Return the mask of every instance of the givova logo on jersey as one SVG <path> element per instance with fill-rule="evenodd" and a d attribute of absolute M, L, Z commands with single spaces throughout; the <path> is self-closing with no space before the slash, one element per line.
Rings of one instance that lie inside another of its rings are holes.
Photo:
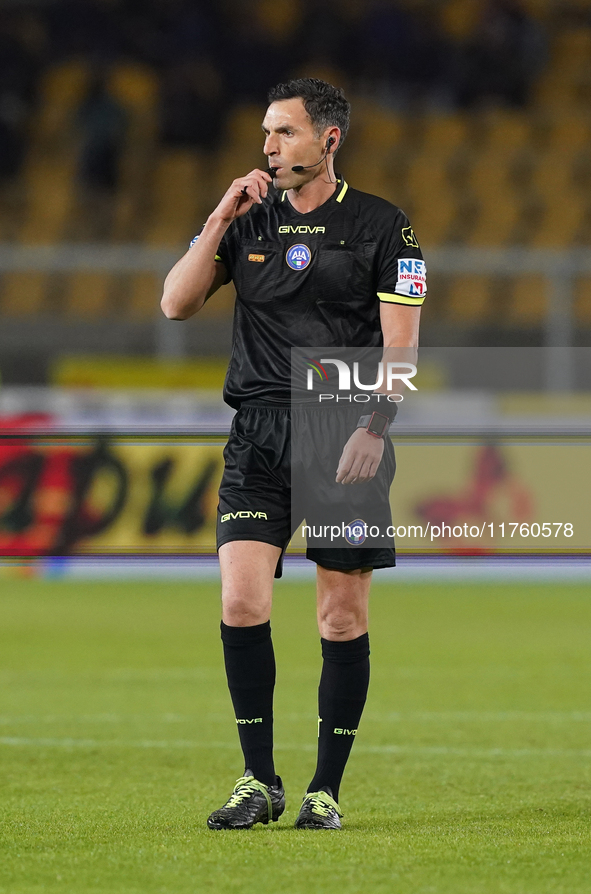
<path fill-rule="evenodd" d="M 312 255 L 308 246 L 304 244 L 296 244 L 289 248 L 286 254 L 286 262 L 289 267 L 294 270 L 301 270 L 306 268 L 310 263 Z"/>
<path fill-rule="evenodd" d="M 424 260 L 412 259 L 398 259 L 398 276 L 396 286 L 394 290 L 396 294 L 403 295 L 413 298 L 422 298 L 426 293 L 426 266 Z"/>

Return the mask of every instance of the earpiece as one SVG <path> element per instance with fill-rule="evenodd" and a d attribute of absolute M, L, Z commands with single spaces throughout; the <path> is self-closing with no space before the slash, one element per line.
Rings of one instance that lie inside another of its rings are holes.
<path fill-rule="evenodd" d="M 331 147 L 336 141 L 336 137 L 329 137 L 327 141 L 323 156 L 321 158 L 319 161 L 312 165 L 307 166 L 299 165 L 293 166 L 291 170 L 295 172 L 300 173 L 306 170 L 316 167 L 326 161 L 328 167 L 327 157 L 330 152 Z"/>

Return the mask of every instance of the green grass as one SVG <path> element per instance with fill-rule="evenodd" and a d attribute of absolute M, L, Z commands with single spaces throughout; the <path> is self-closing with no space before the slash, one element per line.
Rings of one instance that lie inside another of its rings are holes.
<path fill-rule="evenodd" d="M 278 585 L 273 624 L 278 666 L 276 709 L 277 765 L 287 787 L 288 809 L 278 824 L 241 833 L 211 833 L 203 825 L 210 810 L 221 805 L 242 769 L 223 672 L 218 631 L 218 588 L 214 584 L 45 582 L 0 579 L 0 893 L 129 894 L 260 891 L 399 894 L 576 894 L 591 891 L 589 864 L 591 785 L 591 589 L 573 585 L 375 585 L 372 597 L 372 680 L 370 696 L 341 792 L 345 828 L 341 833 L 296 833 L 292 828 L 303 791 L 313 772 L 316 725 L 315 699 L 320 663 L 311 583 Z"/>

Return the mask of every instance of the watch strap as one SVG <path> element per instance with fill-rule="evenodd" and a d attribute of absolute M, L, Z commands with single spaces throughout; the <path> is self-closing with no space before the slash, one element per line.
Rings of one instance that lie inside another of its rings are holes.
<path fill-rule="evenodd" d="M 373 436 L 382 439 L 387 433 L 390 427 L 391 421 L 389 416 L 379 412 L 375 411 L 370 415 L 361 416 L 358 421 L 357 428 L 364 428 Z M 370 426 L 375 425 L 378 430 L 371 430 Z M 381 431 L 378 429 L 381 424 Z"/>

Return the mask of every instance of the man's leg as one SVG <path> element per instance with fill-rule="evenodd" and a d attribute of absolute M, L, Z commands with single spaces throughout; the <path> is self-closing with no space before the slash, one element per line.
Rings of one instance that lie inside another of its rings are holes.
<path fill-rule="evenodd" d="M 269 622 L 272 602 L 273 577 L 281 549 L 270 544 L 256 541 L 232 541 L 220 546 L 219 553 L 222 582 L 222 619 L 221 629 L 227 678 L 236 718 L 246 768 L 251 771 L 255 778 L 266 785 L 275 785 L 276 781 L 273 759 L 273 695 L 275 680 L 275 662 Z"/>
<path fill-rule="evenodd" d="M 348 571 L 338 571 L 317 566 L 317 610 L 323 657 L 323 665 L 319 688 L 319 719 L 318 758 L 315 775 L 308 787 L 308 793 L 329 788 L 334 799 L 338 800 L 340 784 L 366 700 L 369 682 L 368 602 L 372 569 L 365 568 Z"/>

